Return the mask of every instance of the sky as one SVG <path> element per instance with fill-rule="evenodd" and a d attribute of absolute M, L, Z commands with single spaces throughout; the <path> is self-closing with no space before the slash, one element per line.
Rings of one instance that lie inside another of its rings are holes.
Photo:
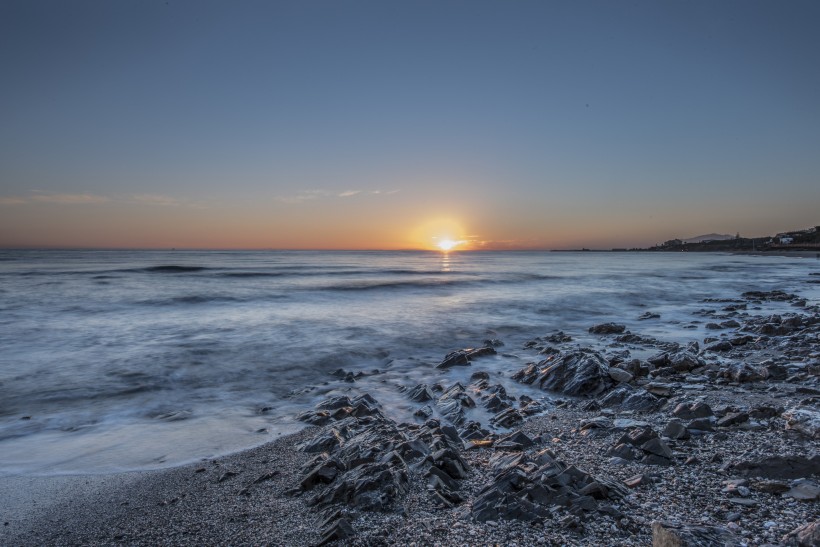
<path fill-rule="evenodd" d="M 820 225 L 820 3 L 813 1 L 415 1 L 357 1 L 3 0 L 0 13 L 0 247 L 351 249 L 429 249 L 448 239 L 461 249 L 540 249 L 636 247 L 713 232 L 757 236 Z"/>

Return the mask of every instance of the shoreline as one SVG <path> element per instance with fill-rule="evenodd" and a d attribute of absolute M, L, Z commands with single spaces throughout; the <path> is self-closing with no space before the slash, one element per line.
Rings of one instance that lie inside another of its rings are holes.
<path fill-rule="evenodd" d="M 379 403 L 365 396 L 335 398 L 302 415 L 309 425 L 303 430 L 233 454 L 165 469 L 98 475 L 10 476 L 0 478 L 0 543 L 9 545 L 232 544 L 315 545 L 324 541 L 339 545 L 442 544 L 603 544 L 644 545 L 665 534 L 685 538 L 699 533 L 728 545 L 802 544 L 796 528 L 811 525 L 807 542 L 820 538 L 820 521 L 816 521 L 820 470 L 820 307 L 785 292 L 750 293 L 726 302 L 705 303 L 704 347 L 661 342 L 610 324 L 591 327 L 601 338 L 600 348 L 576 347 L 563 332 L 532 340 L 532 358 L 545 364 L 513 374 L 522 383 L 544 382 L 558 398 L 542 402 L 508 397 L 486 373 L 474 374 L 468 385 L 450 385 L 446 378 L 428 386 L 407 386 L 406 397 L 448 419 L 398 423 L 382 414 Z M 438 367 L 465 366 L 496 349 L 488 347 L 450 353 Z M 508 434 L 463 419 L 463 410 L 473 405 L 485 407 L 494 423 L 508 427 Z M 774 318 L 753 313 L 754 301 L 787 301 L 791 310 Z M 623 350 L 649 347 L 658 352 L 648 359 L 620 359 Z M 561 382 L 542 370 L 564 366 Z M 598 367 L 598 376 L 583 376 L 590 362 Z"/>

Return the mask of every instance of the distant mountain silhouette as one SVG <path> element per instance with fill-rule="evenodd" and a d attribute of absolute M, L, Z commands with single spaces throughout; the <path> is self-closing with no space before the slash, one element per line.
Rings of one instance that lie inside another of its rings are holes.
<path fill-rule="evenodd" d="M 683 240 L 682 239 L 683 243 L 700 243 L 704 241 L 716 241 L 723 240 L 732 239 L 736 236 L 725 234 L 710 233 L 712 234 L 706 234 Z"/>

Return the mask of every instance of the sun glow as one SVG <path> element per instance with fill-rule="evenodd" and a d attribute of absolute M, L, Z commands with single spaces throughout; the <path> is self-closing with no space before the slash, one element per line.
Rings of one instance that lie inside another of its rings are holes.
<path fill-rule="evenodd" d="M 442 239 L 437 244 L 439 248 L 443 251 L 448 251 L 452 249 L 457 246 L 459 242 L 454 241 L 449 239 Z"/>

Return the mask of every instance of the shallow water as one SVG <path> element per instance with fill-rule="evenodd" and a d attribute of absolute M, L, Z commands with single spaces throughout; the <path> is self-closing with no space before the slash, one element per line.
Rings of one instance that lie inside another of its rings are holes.
<path fill-rule="evenodd" d="M 806 282 L 820 267 L 815 259 L 708 254 L 590 253 L 280 252 L 0 251 L 0 473 L 61 473 L 156 468 L 212 456 L 255 445 L 300 427 L 292 416 L 328 394 L 369 391 L 395 416 L 409 419 L 413 408 L 397 389 L 402 384 L 465 381 L 475 370 L 487 370 L 499 382 L 535 356 L 521 348 L 526 340 L 562 329 L 582 344 L 595 342 L 585 333 L 592 324 L 614 320 L 637 332 L 669 341 L 703 340 L 704 329 L 684 329 L 706 298 L 736 298 L 742 291 L 784 289 L 816 300 L 820 287 Z M 490 337 L 505 341 L 500 355 L 476 361 L 472 367 L 442 372 L 433 367 L 451 350 L 480 345 Z M 351 372 L 380 370 L 349 385 L 329 373 L 341 368 Z M 662 320 L 637 321 L 648 310 L 662 314 Z M 529 388 L 511 385 L 521 394 Z"/>

